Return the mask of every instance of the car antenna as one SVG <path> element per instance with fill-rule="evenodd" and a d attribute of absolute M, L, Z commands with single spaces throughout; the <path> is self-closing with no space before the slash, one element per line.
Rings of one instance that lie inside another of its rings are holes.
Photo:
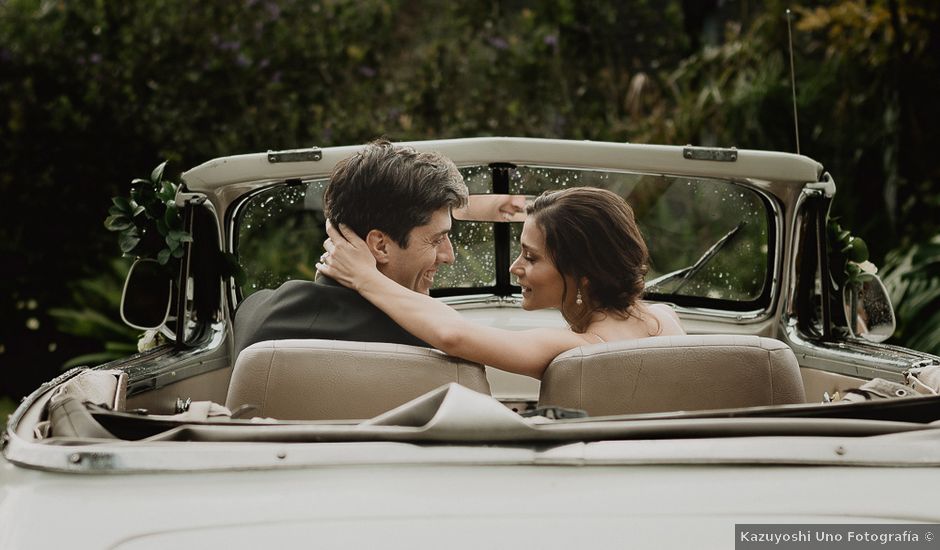
<path fill-rule="evenodd" d="M 788 7 L 786 11 L 788 34 L 789 55 L 791 78 L 791 86 L 793 110 L 796 145 L 796 152 L 799 156 L 800 152 L 799 132 L 796 93 L 795 76 L 792 31 L 791 26 L 791 11 Z"/>

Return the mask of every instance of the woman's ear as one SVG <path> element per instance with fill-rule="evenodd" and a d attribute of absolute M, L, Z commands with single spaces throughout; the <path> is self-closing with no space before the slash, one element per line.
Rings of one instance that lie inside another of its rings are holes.
<path fill-rule="evenodd" d="M 369 231 L 364 239 L 368 248 L 375 258 L 378 265 L 388 264 L 389 259 L 389 247 L 391 240 L 389 236 L 385 233 L 375 229 Z"/>

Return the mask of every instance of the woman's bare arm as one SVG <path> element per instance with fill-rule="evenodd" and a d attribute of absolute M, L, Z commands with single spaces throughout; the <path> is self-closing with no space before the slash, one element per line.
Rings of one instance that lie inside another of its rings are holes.
<path fill-rule="evenodd" d="M 376 267 L 375 260 L 364 242 L 349 229 L 342 226 L 343 235 L 328 225 L 329 240 L 325 244 L 328 255 L 317 264 L 318 271 L 355 290 L 394 320 L 405 329 L 445 353 L 512 372 L 540 378 L 550 361 L 563 351 L 588 343 L 576 334 L 566 329 L 536 329 L 520 331 L 503 330 L 467 321 L 454 309 L 426 295 L 414 292 L 385 277 Z"/>

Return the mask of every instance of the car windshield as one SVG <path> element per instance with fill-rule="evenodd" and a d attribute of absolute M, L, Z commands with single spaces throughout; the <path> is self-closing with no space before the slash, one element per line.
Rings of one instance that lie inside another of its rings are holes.
<path fill-rule="evenodd" d="M 773 252 L 773 219 L 769 201 L 757 191 L 741 183 L 715 179 L 594 170 L 505 165 L 463 167 L 461 171 L 472 195 L 501 194 L 536 196 L 545 191 L 582 186 L 602 187 L 620 195 L 631 205 L 650 250 L 651 264 L 647 280 L 649 297 L 678 303 L 737 310 L 758 309 L 769 301 L 769 276 Z M 290 279 L 311 279 L 314 275 L 314 263 L 321 252 L 324 235 L 323 193 L 327 180 L 321 179 L 278 184 L 251 194 L 239 209 L 235 219 L 235 250 L 247 276 L 241 290 L 243 297 L 261 288 L 273 288 Z M 508 277 L 508 263 L 519 254 L 520 222 L 455 221 L 452 236 L 458 260 L 451 266 L 442 266 L 436 279 L 436 294 L 485 292 L 514 293 L 520 291 Z"/>

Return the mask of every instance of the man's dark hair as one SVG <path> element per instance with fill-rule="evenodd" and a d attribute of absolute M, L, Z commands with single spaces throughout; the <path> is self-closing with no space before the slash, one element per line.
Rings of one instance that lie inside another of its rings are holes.
<path fill-rule="evenodd" d="M 442 155 L 432 152 L 417 152 L 413 148 L 394 145 L 385 138 L 372 141 L 356 154 L 338 163 L 334 169 L 324 195 L 325 214 L 335 226 L 345 224 L 363 238 L 372 229 L 381 230 L 403 248 L 407 248 L 409 234 L 413 228 L 429 223 L 433 213 L 445 207 L 458 208 L 467 204 L 468 190 L 454 163 Z"/>

